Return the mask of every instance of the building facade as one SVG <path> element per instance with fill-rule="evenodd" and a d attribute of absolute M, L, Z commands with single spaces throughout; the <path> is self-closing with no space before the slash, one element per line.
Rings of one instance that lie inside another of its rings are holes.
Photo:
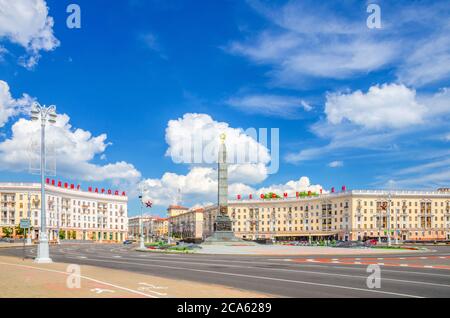
<path fill-rule="evenodd" d="M 153 217 L 148 215 L 141 215 L 143 216 L 138 216 L 130 217 L 128 220 L 128 237 L 131 239 L 139 239 L 141 234 L 141 222 L 142 224 L 144 237 L 148 239 L 150 237 L 150 233 L 152 233 L 153 225 Z"/>
<path fill-rule="evenodd" d="M 438 191 L 398 191 L 356 190 L 325 194 L 301 198 L 287 198 L 264 200 L 238 200 L 229 202 L 228 213 L 233 223 L 233 230 L 236 236 L 246 239 L 305 240 L 335 239 L 346 240 L 363 240 L 371 238 L 387 238 L 387 236 L 401 240 L 450 240 L 450 191 Z M 209 237 L 213 232 L 214 221 L 218 213 L 217 205 L 204 208 L 203 214 L 203 237 Z"/>
<path fill-rule="evenodd" d="M 168 237 L 169 229 L 168 231 L 169 225 L 168 227 L 169 222 L 168 218 L 164 218 L 156 217 L 153 222 L 153 233 L 156 238 L 166 238 Z"/>
<path fill-rule="evenodd" d="M 177 206 L 171 206 L 168 210 L 168 225 L 169 235 L 172 237 L 182 239 L 203 239 L 203 233 L 204 219 L 203 215 L 204 211 L 202 208 L 190 210 L 186 208 Z M 181 214 L 176 212 L 181 211 Z"/>
<path fill-rule="evenodd" d="M 73 187 L 57 186 L 46 184 L 46 220 L 50 240 L 56 240 L 58 236 L 63 239 L 118 242 L 126 239 L 128 230 L 128 223 L 127 208 L 128 198 L 124 195 L 88 192 Z M 0 226 L 0 236 L 5 236 L 7 231 L 12 231 L 12 236 L 16 236 L 16 231 L 21 219 L 30 219 L 32 228 L 31 235 L 32 239 L 38 239 L 41 222 L 41 185 L 37 183 L 0 183 L 0 207 L 1 211 Z"/>

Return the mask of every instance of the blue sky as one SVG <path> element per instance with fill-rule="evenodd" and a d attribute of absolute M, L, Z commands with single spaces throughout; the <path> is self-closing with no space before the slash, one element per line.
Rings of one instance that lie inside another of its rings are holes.
<path fill-rule="evenodd" d="M 11 5 L 5 11 L 17 16 L 14 24 L 0 15 L 0 79 L 3 83 L 0 110 L 0 181 L 37 181 L 27 170 L 27 159 L 23 152 L 16 152 L 31 131 L 26 112 L 32 100 L 57 105 L 59 114 L 66 114 L 55 130 L 58 178 L 83 184 L 125 189 L 135 197 L 139 183 L 147 184 L 149 198 L 156 203 L 152 213 L 163 214 L 166 205 L 174 201 L 180 187 L 185 205 L 215 202 L 213 166 L 177 164 L 166 153 L 183 141 L 175 139 L 178 133 L 191 132 L 193 126 L 211 129 L 209 138 L 216 138 L 215 132 L 226 123 L 228 128 L 280 128 L 280 170 L 275 174 L 266 174 L 266 164 L 249 166 L 233 175 L 232 193 L 257 193 L 267 190 L 286 191 L 338 187 L 345 184 L 349 188 L 433 188 L 449 185 L 450 99 L 450 4 L 442 1 L 328 1 L 319 5 L 316 1 L 155 1 L 19 0 L 28 6 L 34 24 Z M 81 7 L 81 29 L 68 29 L 66 8 L 72 2 Z M 366 22 L 369 15 L 366 11 L 368 3 L 377 3 L 381 11 L 381 29 L 368 29 Z M 138 213 L 138 200 L 130 198 L 130 214 Z M 37 10 L 35 4 L 48 6 Z"/>

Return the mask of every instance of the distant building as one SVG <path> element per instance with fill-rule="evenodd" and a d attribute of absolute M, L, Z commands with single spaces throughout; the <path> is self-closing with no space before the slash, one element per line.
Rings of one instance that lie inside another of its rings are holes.
<path fill-rule="evenodd" d="M 140 237 L 141 230 L 140 226 L 142 221 L 143 225 L 143 231 L 144 237 L 149 237 L 152 230 L 152 227 L 153 217 L 149 215 L 145 215 L 141 216 L 137 216 L 131 217 L 128 220 L 128 235 L 130 239 L 139 239 Z"/>
<path fill-rule="evenodd" d="M 172 237 L 182 239 L 193 239 L 198 240 L 203 239 L 203 214 L 204 210 L 200 208 L 198 209 L 184 209 L 178 211 L 185 211 L 182 213 L 170 213 L 174 210 L 170 207 L 168 208 L 169 214 L 168 221 L 169 233 Z"/>
<path fill-rule="evenodd" d="M 232 221 L 234 234 L 238 237 L 246 239 L 307 240 L 333 239 L 348 240 L 362 240 L 381 237 L 386 239 L 389 233 L 392 239 L 397 236 L 399 240 L 450 240 L 450 193 L 441 189 L 437 191 L 405 191 L 369 190 L 355 190 L 324 194 L 312 194 L 308 196 L 289 198 L 241 200 L 228 201 L 228 214 Z M 194 223 L 194 211 L 190 210 L 174 218 L 169 218 L 170 226 L 175 229 L 172 233 L 179 237 L 179 233 L 183 233 L 183 237 L 192 236 L 205 238 L 212 235 L 215 220 L 218 214 L 218 206 L 209 206 L 202 209 L 203 221 L 201 226 L 198 221 L 200 213 L 197 211 Z"/>
<path fill-rule="evenodd" d="M 127 208 L 128 198 L 123 195 L 89 192 L 83 191 L 78 188 L 65 186 L 56 186 L 46 183 L 47 225 L 50 240 L 56 240 L 59 232 L 61 238 L 65 239 L 99 241 L 111 241 L 118 242 L 126 239 L 128 230 L 128 223 Z M 39 230 L 41 223 L 41 185 L 37 183 L 0 183 L 0 236 L 5 236 L 5 232 L 12 231 L 12 236 L 16 236 L 16 228 L 20 223 L 20 219 L 30 219 L 32 228 L 31 237 L 36 240 L 39 235 Z"/>
<path fill-rule="evenodd" d="M 174 217 L 181 214 L 185 213 L 190 210 L 189 209 L 189 208 L 177 205 L 170 205 L 167 211 L 168 215 L 168 217 Z"/>
<path fill-rule="evenodd" d="M 155 217 L 153 223 L 153 230 L 152 232 L 156 238 L 167 238 L 168 236 L 168 225 L 169 223 L 168 218 Z"/>

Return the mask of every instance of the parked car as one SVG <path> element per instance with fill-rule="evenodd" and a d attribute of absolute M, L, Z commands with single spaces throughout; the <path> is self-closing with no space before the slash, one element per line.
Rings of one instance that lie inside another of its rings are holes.
<path fill-rule="evenodd" d="M 376 246 L 378 243 L 379 242 L 375 239 L 371 239 L 366 241 L 365 241 L 364 245 L 365 243 L 365 245 L 370 247 L 371 246 Z"/>
<path fill-rule="evenodd" d="M 133 244 L 133 241 L 131 240 L 126 240 L 122 243 L 125 245 L 129 245 Z"/>

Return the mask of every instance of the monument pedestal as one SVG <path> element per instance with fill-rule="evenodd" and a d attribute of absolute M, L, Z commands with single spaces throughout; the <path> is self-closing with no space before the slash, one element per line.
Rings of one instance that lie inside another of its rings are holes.
<path fill-rule="evenodd" d="M 203 244 L 208 245 L 233 245 L 237 244 L 244 245 L 257 245 L 256 243 L 247 241 L 237 238 L 232 230 L 232 223 L 227 214 L 221 214 L 216 218 L 216 222 L 214 224 L 214 233 L 209 237 L 205 240 Z"/>

